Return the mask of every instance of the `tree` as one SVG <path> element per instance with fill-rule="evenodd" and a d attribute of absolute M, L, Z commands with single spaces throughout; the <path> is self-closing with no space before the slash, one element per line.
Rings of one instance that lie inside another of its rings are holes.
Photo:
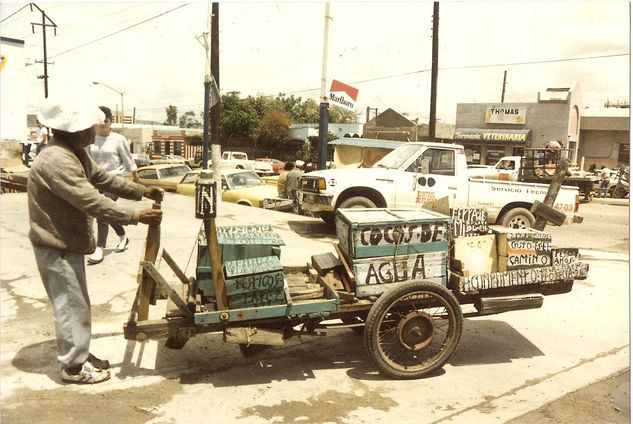
<path fill-rule="evenodd" d="M 164 121 L 164 125 L 169 125 L 174 126 L 178 125 L 177 112 L 177 107 L 172 105 L 169 105 L 166 109 L 165 107 L 166 115 L 166 120 Z"/>
<path fill-rule="evenodd" d="M 282 112 L 270 110 L 261 118 L 257 132 L 257 140 L 261 147 L 271 150 L 278 150 L 282 148 L 282 143 L 288 139 L 288 133 L 290 126 L 290 121 L 286 115 Z"/>
<path fill-rule="evenodd" d="M 329 123 L 356 123 L 357 117 L 354 111 L 349 110 L 338 106 L 331 106 L 329 110 Z"/>
<path fill-rule="evenodd" d="M 182 128 L 202 128 L 202 123 L 198 121 L 195 117 L 195 113 L 192 111 L 188 111 L 183 114 L 179 119 L 179 127 Z"/>
<path fill-rule="evenodd" d="M 239 92 L 234 91 L 226 94 L 222 95 L 221 99 L 222 105 L 222 112 L 220 120 L 220 135 L 221 139 L 227 142 L 234 136 L 253 137 L 256 135 L 259 119 L 250 97 L 245 99 L 239 99 Z"/>

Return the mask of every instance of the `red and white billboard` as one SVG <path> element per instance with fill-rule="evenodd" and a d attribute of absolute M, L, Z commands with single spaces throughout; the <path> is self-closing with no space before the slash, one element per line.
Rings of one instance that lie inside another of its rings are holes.
<path fill-rule="evenodd" d="M 352 110 L 354 110 L 358 94 L 358 89 L 350 86 L 334 79 L 333 78 L 329 95 L 329 101 L 334 103 L 339 106 Z"/>

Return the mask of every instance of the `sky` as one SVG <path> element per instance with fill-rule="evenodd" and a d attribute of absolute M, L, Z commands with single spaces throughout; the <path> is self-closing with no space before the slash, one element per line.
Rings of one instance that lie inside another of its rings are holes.
<path fill-rule="evenodd" d="M 536 102 L 538 92 L 550 87 L 569 87 L 577 80 L 581 87 L 584 106 L 600 107 L 607 101 L 628 101 L 630 92 L 630 5 L 628 1 L 509 2 L 444 1 L 440 3 L 437 106 L 438 122 L 455 123 L 456 103 L 500 102 L 505 70 L 507 74 L 505 102 Z M 179 115 L 190 110 L 200 113 L 204 101 L 205 50 L 196 37 L 207 30 L 207 3 L 100 3 L 36 3 L 57 26 L 57 35 L 47 28 L 49 95 L 72 94 L 85 96 L 97 103 L 120 109 L 120 95 L 97 81 L 123 92 L 126 115 L 136 109 L 136 119 L 163 121 L 167 105 L 177 105 Z M 433 3 L 424 1 L 394 2 L 335 2 L 330 3 L 327 73 L 327 88 L 333 78 L 359 89 L 356 110 L 360 124 L 365 122 L 367 107 L 377 108 L 379 113 L 389 108 L 427 122 L 430 108 Z M 323 59 L 325 2 L 219 2 L 220 93 L 239 91 L 243 96 L 289 94 L 319 101 Z M 25 40 L 28 113 L 34 113 L 44 97 L 43 81 L 36 76 L 43 74 L 43 41 L 41 25 L 32 32 L 31 22 L 41 22 L 41 13 L 23 3 L 0 3 L 0 36 Z"/>

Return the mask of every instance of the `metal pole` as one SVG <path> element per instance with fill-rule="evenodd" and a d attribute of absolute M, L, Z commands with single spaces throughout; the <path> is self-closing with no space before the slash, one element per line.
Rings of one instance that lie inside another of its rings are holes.
<path fill-rule="evenodd" d="M 121 110 L 122 118 L 122 133 L 124 133 L 125 125 L 125 120 L 124 105 L 123 96 L 123 92 L 120 93 L 121 97 L 121 102 L 122 112 Z"/>
<path fill-rule="evenodd" d="M 210 30 L 212 23 L 212 19 L 210 7 L 210 4 L 207 4 L 207 31 L 204 35 L 204 45 L 206 54 L 205 67 L 204 90 L 203 122 L 203 142 L 202 169 L 208 169 L 209 135 L 209 118 L 210 114 L 209 107 L 210 85 L 210 74 L 211 70 L 209 50 L 209 42 L 208 38 L 210 34 Z"/>
<path fill-rule="evenodd" d="M 502 88 L 501 103 L 505 102 L 504 101 L 505 96 L 506 80 L 507 75 L 507 71 L 508 70 L 504 71 L 503 85 Z"/>
<path fill-rule="evenodd" d="M 42 26 L 43 36 L 44 68 L 44 84 L 45 98 L 49 97 L 48 96 L 48 83 L 47 60 L 47 55 L 46 32 L 46 16 L 44 11 L 40 11 L 42 12 Z"/>
<path fill-rule="evenodd" d="M 430 118 L 429 119 L 429 141 L 435 141 L 436 113 L 437 82 L 438 70 L 438 39 L 439 17 L 439 2 L 435 1 L 433 9 L 433 29 L 432 52 L 432 61 L 431 84 Z"/>
<path fill-rule="evenodd" d="M 210 139 L 214 180 L 218 187 L 221 187 L 220 162 L 220 143 L 219 130 L 221 107 L 221 101 L 219 100 L 211 107 L 210 114 Z M 218 96 L 220 87 L 219 48 L 219 2 L 212 2 L 212 9 L 210 39 L 210 70 L 218 89 Z M 216 190 L 216 204 L 219 204 L 221 200 L 221 190 Z"/>
<path fill-rule="evenodd" d="M 326 168 L 326 167 L 329 115 L 329 105 L 326 92 L 327 76 L 328 45 L 330 13 L 330 3 L 326 2 L 325 8 L 324 29 L 323 54 L 322 59 L 321 96 L 319 119 L 319 136 L 317 154 L 317 169 L 321 170 Z"/>

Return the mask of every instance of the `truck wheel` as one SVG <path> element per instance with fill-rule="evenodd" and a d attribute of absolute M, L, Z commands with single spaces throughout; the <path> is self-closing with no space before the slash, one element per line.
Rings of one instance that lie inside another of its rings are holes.
<path fill-rule="evenodd" d="M 339 207 L 342 208 L 377 208 L 376 204 L 371 200 L 365 197 L 361 196 L 355 196 L 347 199 L 342 202 Z"/>
<path fill-rule="evenodd" d="M 528 210 L 524 208 L 515 208 L 505 213 L 501 221 L 501 225 L 512 228 L 524 229 L 533 227 L 535 223 L 535 218 L 533 214 Z"/>
<path fill-rule="evenodd" d="M 369 355 L 383 374 L 393 378 L 408 379 L 419 378 L 444 365 L 454 353 L 462 334 L 462 311 L 456 298 L 448 289 L 436 283 L 420 280 L 414 280 L 397 286 L 383 293 L 372 307 L 367 317 L 364 335 L 365 346 Z"/>

